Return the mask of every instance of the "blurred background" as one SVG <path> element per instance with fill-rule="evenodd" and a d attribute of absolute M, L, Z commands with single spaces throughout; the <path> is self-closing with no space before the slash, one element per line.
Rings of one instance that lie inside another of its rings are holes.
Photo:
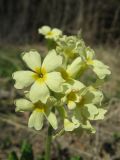
<path fill-rule="evenodd" d="M 56 27 L 62 29 L 65 34 L 75 34 L 80 30 L 87 45 L 90 45 L 96 52 L 96 57 L 111 67 L 112 75 L 110 79 L 103 87 L 104 95 L 105 95 L 104 104 L 108 108 L 108 112 L 104 121 L 100 121 L 94 124 L 97 131 L 95 135 L 90 135 L 86 133 L 76 135 L 67 133 L 67 134 L 57 139 L 53 145 L 53 150 L 52 155 L 54 160 L 120 160 L 120 86 L 120 0 L 46 0 L 0 0 L 0 160 L 6 160 L 10 153 L 16 154 L 20 157 L 22 151 L 26 144 L 30 150 L 31 148 L 30 154 L 34 155 L 35 159 L 41 160 L 40 155 L 44 154 L 44 137 L 46 132 L 45 128 L 42 132 L 37 132 L 26 127 L 28 116 L 27 114 L 19 114 L 14 112 L 15 107 L 13 104 L 13 100 L 17 97 L 21 96 L 22 93 L 15 90 L 13 86 L 14 82 L 11 80 L 11 76 L 14 71 L 24 68 L 21 58 L 20 53 L 31 48 L 36 49 L 41 52 L 45 51 L 45 47 L 43 42 L 43 38 L 38 34 L 38 28 L 44 25 L 48 25 L 52 27 Z M 29 158 L 28 158 L 25 160 L 34 160 Z M 77 155 L 78 159 L 73 157 Z"/>

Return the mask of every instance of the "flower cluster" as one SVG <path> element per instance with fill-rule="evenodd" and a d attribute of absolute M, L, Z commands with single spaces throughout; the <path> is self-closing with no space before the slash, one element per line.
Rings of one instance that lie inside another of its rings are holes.
<path fill-rule="evenodd" d="M 55 42 L 55 45 L 50 47 L 52 48 L 43 60 L 40 55 L 36 50 L 32 50 L 28 52 L 23 53 L 22 56 L 23 61 L 27 64 L 28 70 L 21 71 L 17 71 L 13 73 L 13 78 L 15 81 L 15 89 L 24 89 L 25 98 L 15 100 L 16 107 L 16 111 L 24 112 L 25 111 L 29 111 L 31 114 L 28 122 L 28 126 L 34 128 L 38 130 L 42 129 L 44 120 L 45 117 L 50 124 L 55 130 L 58 129 L 58 122 L 63 124 L 62 127 L 65 131 L 73 131 L 78 129 L 82 129 L 87 130 L 93 133 L 95 132 L 95 129 L 92 127 L 91 122 L 92 121 L 103 119 L 106 112 L 102 105 L 103 95 L 102 91 L 100 90 L 100 86 L 98 82 L 104 81 L 111 73 L 108 66 L 104 64 L 100 61 L 94 58 L 95 53 L 91 48 L 86 46 L 83 40 L 78 36 L 71 36 L 63 35 L 62 31 L 56 28 L 52 29 L 48 26 L 44 26 L 37 31 L 41 34 L 48 40 Z M 88 70 L 92 70 L 90 77 L 94 75 L 96 80 L 95 82 L 88 85 L 84 82 L 83 76 Z"/>

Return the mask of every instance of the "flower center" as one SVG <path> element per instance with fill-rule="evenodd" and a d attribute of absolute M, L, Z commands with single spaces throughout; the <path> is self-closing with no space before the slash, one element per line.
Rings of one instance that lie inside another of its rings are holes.
<path fill-rule="evenodd" d="M 87 63 L 88 65 L 92 65 L 93 64 L 93 60 L 92 59 L 88 57 L 87 59 Z"/>
<path fill-rule="evenodd" d="M 40 102 L 37 102 L 35 105 L 35 110 L 38 112 L 44 112 L 45 108 L 45 105 Z"/>
<path fill-rule="evenodd" d="M 37 75 L 41 78 L 43 78 L 44 75 L 41 73 Z"/>
<path fill-rule="evenodd" d="M 68 100 L 75 101 L 77 99 L 76 95 L 74 91 L 71 91 L 67 96 Z"/>
<path fill-rule="evenodd" d="M 46 79 L 47 73 L 45 69 L 46 68 L 36 68 L 35 73 L 33 76 L 34 79 L 41 83 L 43 83 Z"/>
<path fill-rule="evenodd" d="M 52 30 L 51 32 L 50 30 L 47 34 L 48 36 L 52 36 L 53 34 Z"/>

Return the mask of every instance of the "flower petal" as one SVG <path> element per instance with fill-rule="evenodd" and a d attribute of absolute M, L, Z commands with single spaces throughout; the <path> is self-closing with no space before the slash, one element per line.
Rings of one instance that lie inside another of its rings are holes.
<path fill-rule="evenodd" d="M 61 34 L 62 36 L 62 31 L 60 29 L 54 28 L 53 28 L 51 32 L 52 32 L 51 38 L 54 38 L 52 39 L 57 40 L 58 39 Z"/>
<path fill-rule="evenodd" d="M 54 71 L 56 69 L 60 66 L 62 65 L 62 57 L 59 55 L 57 55 L 55 50 L 51 50 L 51 52 L 50 50 L 47 56 L 46 56 L 43 62 L 42 67 L 46 69 L 48 73 L 49 72 Z"/>
<path fill-rule="evenodd" d="M 41 83 L 38 81 L 36 81 L 31 87 L 30 91 L 30 95 L 28 96 L 30 96 L 30 100 L 35 103 L 36 102 L 40 100 L 42 103 L 46 103 L 47 100 L 50 95 L 49 90 L 46 85 L 45 83 Z"/>
<path fill-rule="evenodd" d="M 41 130 L 43 126 L 44 114 L 41 112 L 34 110 L 32 114 L 30 116 L 28 123 L 28 127 L 32 128 L 32 127 L 36 129 L 37 130 Z"/>
<path fill-rule="evenodd" d="M 34 107 L 33 103 L 25 99 L 21 99 L 23 98 L 15 100 L 16 110 L 17 111 L 32 111 Z"/>
<path fill-rule="evenodd" d="M 25 52 L 22 58 L 24 60 L 28 67 L 34 71 L 35 71 L 41 67 L 41 57 L 39 53 L 36 51 L 32 50 L 28 52 Z"/>
<path fill-rule="evenodd" d="M 56 35 L 62 35 L 62 31 L 60 29 L 54 28 L 53 27 L 52 32 Z"/>
<path fill-rule="evenodd" d="M 73 114 L 72 119 L 72 121 L 75 125 L 77 129 L 80 125 L 81 124 L 79 120 L 77 119 L 76 118 Z"/>
<path fill-rule="evenodd" d="M 34 81 L 33 73 L 34 75 L 34 73 L 30 71 L 18 71 L 14 72 L 12 76 L 15 81 L 15 86 L 14 84 L 15 88 L 20 89 L 24 89 L 22 88 L 30 86 Z"/>
<path fill-rule="evenodd" d="M 81 106 L 82 113 L 86 118 L 90 120 L 94 120 L 95 116 L 98 114 L 98 110 L 96 106 L 92 104 L 88 104 L 84 105 L 82 108 Z"/>
<path fill-rule="evenodd" d="M 92 127 L 91 123 L 87 120 L 88 121 L 84 122 L 85 123 L 81 125 L 82 128 L 87 130 L 91 133 L 95 133 L 96 132 L 95 128 Z"/>
<path fill-rule="evenodd" d="M 104 79 L 106 76 L 111 74 L 111 73 L 108 66 L 104 64 L 100 61 L 96 60 L 93 60 L 93 65 L 92 63 L 93 67 L 93 70 L 100 79 Z"/>
<path fill-rule="evenodd" d="M 100 112 L 95 116 L 95 120 L 100 120 L 104 119 L 105 113 L 108 111 L 102 108 L 98 108 L 98 112 Z"/>
<path fill-rule="evenodd" d="M 49 122 L 54 129 L 56 130 L 58 128 L 58 124 L 56 116 L 53 112 L 49 112 L 51 113 L 47 116 L 46 117 Z"/>
<path fill-rule="evenodd" d="M 66 117 L 64 120 L 64 127 L 65 131 L 72 131 L 77 128 L 76 127 L 76 126 L 73 122 L 69 121 Z M 78 127 L 78 126 L 77 125 L 77 127 Z"/>
<path fill-rule="evenodd" d="M 82 82 L 75 80 L 73 80 L 73 82 L 72 89 L 75 90 L 80 90 L 84 88 L 85 88 L 85 86 Z"/>
<path fill-rule="evenodd" d="M 70 101 L 70 99 L 67 104 L 68 108 L 71 110 L 75 108 L 76 107 L 76 103 L 74 101 Z"/>
<path fill-rule="evenodd" d="M 84 90 L 82 89 L 86 87 L 85 86 L 82 82 L 75 80 L 71 79 L 66 82 L 68 83 L 64 83 L 63 86 L 64 92 L 68 93 L 73 90 L 77 91 L 81 91 Z"/>
<path fill-rule="evenodd" d="M 62 78 L 60 73 L 58 72 L 52 72 L 47 74 L 47 78 L 46 81 L 45 81 L 48 86 L 52 91 L 57 92 L 61 92 L 62 90 L 62 84 L 64 81 Z"/>
<path fill-rule="evenodd" d="M 94 50 L 89 47 L 88 46 L 85 50 L 86 54 L 86 58 L 89 60 L 92 60 L 95 54 Z"/>
<path fill-rule="evenodd" d="M 77 58 L 73 61 L 71 65 L 68 66 L 67 71 L 67 72 L 70 76 L 71 77 L 75 78 L 77 76 L 78 78 L 78 75 L 77 75 L 79 72 L 82 66 L 82 61 L 81 57 L 79 57 Z"/>
<path fill-rule="evenodd" d="M 49 34 L 47 33 L 51 31 L 51 28 L 48 26 L 44 26 L 38 29 L 38 33 L 42 34 L 43 35 Z"/>
<path fill-rule="evenodd" d="M 84 95 L 85 99 L 85 103 L 87 104 L 92 103 L 93 104 L 97 104 L 101 105 L 101 103 L 103 99 L 103 93 L 99 90 L 96 89 L 92 87 L 89 87 L 89 88 L 88 92 Z"/>

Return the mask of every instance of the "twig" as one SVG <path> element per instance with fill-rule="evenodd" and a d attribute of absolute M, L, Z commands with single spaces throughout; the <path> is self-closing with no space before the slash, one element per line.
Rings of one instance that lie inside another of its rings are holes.
<path fill-rule="evenodd" d="M 8 117 L 2 114 L 0 114 L 0 120 L 7 123 L 12 125 L 18 128 L 21 128 L 30 132 L 41 135 L 43 135 L 38 132 L 32 129 L 27 128 L 25 125 L 15 122 L 14 120 L 8 119 Z"/>

